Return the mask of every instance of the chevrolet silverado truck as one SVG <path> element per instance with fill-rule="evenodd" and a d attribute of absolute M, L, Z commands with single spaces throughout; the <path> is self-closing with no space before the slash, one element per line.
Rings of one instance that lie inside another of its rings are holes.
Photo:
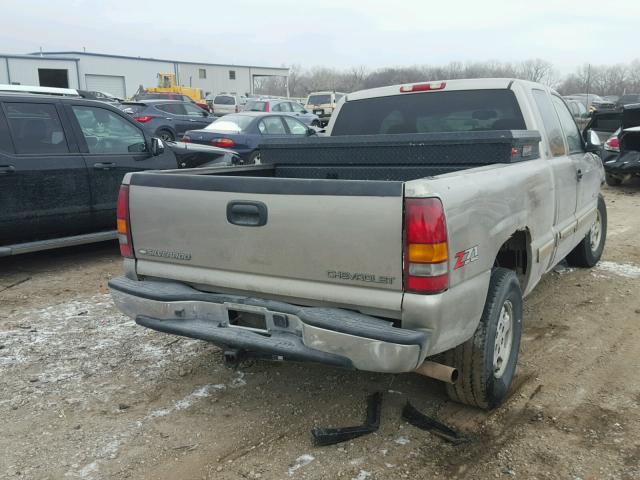
<path fill-rule="evenodd" d="M 498 406 L 507 396 L 515 372 L 523 322 L 523 297 L 531 292 L 544 274 L 565 258 L 572 266 L 593 267 L 603 253 L 607 223 L 606 206 L 599 192 L 605 176 L 597 153 L 599 140 L 588 131 L 584 140 L 562 98 L 541 84 L 509 79 L 480 79 L 398 85 L 347 94 L 329 123 L 326 138 L 274 139 L 261 146 L 263 165 L 127 174 L 121 187 L 118 208 L 118 228 L 125 275 L 109 282 L 115 305 L 140 325 L 159 331 L 208 341 L 223 347 L 230 359 L 242 353 L 282 360 L 306 361 L 376 372 L 416 372 L 444 381 L 451 399 L 488 409 Z"/>

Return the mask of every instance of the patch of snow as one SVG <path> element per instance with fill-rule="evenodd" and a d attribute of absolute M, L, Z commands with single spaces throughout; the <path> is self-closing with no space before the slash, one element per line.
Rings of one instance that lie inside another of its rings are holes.
<path fill-rule="evenodd" d="M 396 444 L 403 445 L 410 443 L 410 441 L 407 437 L 403 436 L 401 436 L 394 440 L 394 441 Z"/>
<path fill-rule="evenodd" d="M 630 278 L 640 278 L 640 267 L 632 264 L 626 263 L 620 263 L 608 261 L 601 261 L 596 265 L 596 269 L 604 272 L 613 274 L 621 277 Z"/>
<path fill-rule="evenodd" d="M 404 394 L 400 391 L 390 389 L 389 388 L 388 393 L 392 394 L 396 394 L 400 395 Z"/>
<path fill-rule="evenodd" d="M 293 476 L 296 471 L 312 462 L 316 458 L 309 454 L 303 454 L 297 458 L 293 464 L 289 467 L 288 472 L 288 476 Z"/>
<path fill-rule="evenodd" d="M 232 380 L 231 384 L 231 388 L 236 388 L 241 387 L 246 385 L 246 380 L 244 380 L 245 374 L 245 373 L 241 371 L 236 371 L 237 377 Z"/>
<path fill-rule="evenodd" d="M 371 477 L 371 473 L 361 469 L 356 477 L 352 477 L 352 480 L 366 480 L 366 479 Z"/>
<path fill-rule="evenodd" d="M 98 471 L 98 466 L 96 462 L 93 462 L 83 467 L 79 472 L 80 479 L 81 478 L 93 478 L 92 474 Z"/>
<path fill-rule="evenodd" d="M 169 407 L 152 411 L 146 418 L 147 419 L 167 416 L 176 411 L 185 410 L 191 407 L 195 401 L 199 399 L 209 397 L 213 391 L 226 389 L 226 385 L 222 384 L 209 384 L 198 388 L 188 395 L 174 403 L 174 405 Z"/>

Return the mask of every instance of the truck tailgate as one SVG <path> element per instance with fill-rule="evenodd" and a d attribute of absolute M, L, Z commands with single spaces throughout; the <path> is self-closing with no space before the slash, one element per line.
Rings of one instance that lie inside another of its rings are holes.
<path fill-rule="evenodd" d="M 130 178 L 129 200 L 133 242 L 139 274 L 179 280 L 213 291 L 240 291 L 266 297 L 303 300 L 307 305 L 357 305 L 361 311 L 395 316 L 399 315 L 402 298 L 402 255 L 403 183 L 388 181 L 322 180 L 145 173 L 135 173 Z"/>

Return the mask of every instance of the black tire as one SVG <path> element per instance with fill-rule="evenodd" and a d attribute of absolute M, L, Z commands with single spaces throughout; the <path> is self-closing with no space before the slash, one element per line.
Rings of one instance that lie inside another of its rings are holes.
<path fill-rule="evenodd" d="M 618 177 L 608 173 L 605 173 L 605 178 L 607 185 L 612 186 L 618 186 L 622 184 L 622 179 Z"/>
<path fill-rule="evenodd" d="M 511 270 L 503 268 L 495 268 L 492 272 L 486 301 L 480 322 L 473 336 L 466 342 L 444 353 L 445 363 L 458 369 L 459 376 L 456 385 L 446 384 L 447 395 L 454 401 L 486 409 L 492 409 L 500 405 L 507 397 L 515 374 L 522 329 L 522 294 L 516 273 Z M 510 346 L 507 359 L 500 361 L 500 356 L 495 362 L 494 357 L 498 341 L 503 349 L 509 345 L 509 336 L 505 327 L 510 322 Z M 511 321 L 507 322 L 504 312 L 509 313 Z"/>
<path fill-rule="evenodd" d="M 606 205 L 602 195 L 599 195 L 597 207 L 597 217 L 591 229 L 576 247 L 567 255 L 566 259 L 570 266 L 588 268 L 595 266 L 602 256 L 606 240 L 607 228 L 607 214 Z M 597 239 L 591 237 L 598 231 Z"/>
<path fill-rule="evenodd" d="M 252 152 L 249 157 L 247 163 L 248 164 L 260 164 L 261 162 L 260 156 L 260 152 L 261 151 L 257 150 L 253 152 Z"/>
<path fill-rule="evenodd" d="M 156 135 L 157 137 L 166 142 L 171 142 L 175 141 L 175 136 L 171 131 L 164 129 L 156 131 Z"/>

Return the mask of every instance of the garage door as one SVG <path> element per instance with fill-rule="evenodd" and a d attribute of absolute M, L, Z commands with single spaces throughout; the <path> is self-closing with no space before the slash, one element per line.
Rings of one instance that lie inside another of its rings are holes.
<path fill-rule="evenodd" d="M 109 93 L 119 98 L 125 98 L 125 80 L 123 76 L 85 74 L 86 89 L 92 91 L 99 91 Z"/>

